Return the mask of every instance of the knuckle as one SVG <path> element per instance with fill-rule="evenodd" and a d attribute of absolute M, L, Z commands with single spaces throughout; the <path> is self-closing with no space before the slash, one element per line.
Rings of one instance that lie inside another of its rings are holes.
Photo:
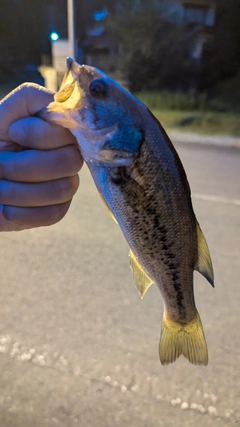
<path fill-rule="evenodd" d="M 7 152 L 1 152 L 0 155 L 0 179 L 9 179 L 11 178 L 11 174 L 10 171 L 15 168 L 14 156 L 11 154 Z"/>
<path fill-rule="evenodd" d="M 76 192 L 78 188 L 79 184 L 79 179 L 78 175 L 73 175 L 75 176 L 68 177 L 60 180 L 60 185 L 61 197 L 62 201 L 66 201 L 72 198 L 73 196 Z"/>
<path fill-rule="evenodd" d="M 5 204 L 7 200 L 6 199 L 6 181 L 2 180 L 0 180 L 0 203 L 1 203 Z M 9 191 L 8 193 L 8 198 L 12 199 L 11 198 L 11 195 Z"/>
<path fill-rule="evenodd" d="M 73 173 L 77 173 L 81 168 L 83 164 L 83 160 L 79 150 L 77 147 L 73 146 L 70 146 L 71 150 L 69 152 L 69 161 L 71 162 L 72 168 Z"/>
<path fill-rule="evenodd" d="M 83 164 L 83 160 L 79 150 L 76 146 L 71 145 L 69 146 L 64 147 L 64 150 L 62 154 L 63 156 L 62 160 L 62 164 L 60 166 L 62 170 L 66 170 L 69 174 L 70 175 L 75 175 L 81 168 Z"/>
<path fill-rule="evenodd" d="M 4 162 L 1 161 L 1 155 L 0 157 L 0 179 L 3 179 L 5 174 L 5 171 Z"/>
<path fill-rule="evenodd" d="M 21 225 L 18 224 L 16 220 L 15 210 L 14 208 L 10 206 L 0 205 L 0 231 L 17 231 L 22 230 L 22 229 Z"/>
<path fill-rule="evenodd" d="M 41 87 L 37 84 L 32 82 L 25 82 L 21 84 L 20 84 L 17 89 L 17 90 L 21 90 L 26 96 L 29 92 L 29 90 L 36 89 L 36 90 L 40 88 Z"/>
<path fill-rule="evenodd" d="M 51 225 L 56 223 L 60 221 L 66 214 L 69 208 L 71 203 L 71 199 L 66 202 L 52 206 L 48 208 L 48 213 L 44 220 L 44 225 Z"/>
<path fill-rule="evenodd" d="M 21 84 L 17 87 L 16 91 L 21 91 L 21 93 L 25 100 L 27 98 L 29 91 L 31 87 L 31 83 L 27 82 L 25 82 Z"/>
<path fill-rule="evenodd" d="M 25 82 L 23 83 L 18 86 L 18 90 L 25 91 L 27 91 L 29 86 L 29 83 L 27 82 Z"/>
<path fill-rule="evenodd" d="M 2 209 L 2 214 L 5 220 L 10 223 L 13 223 L 15 219 L 14 215 L 14 211 L 11 207 L 3 205 L 1 205 Z"/>

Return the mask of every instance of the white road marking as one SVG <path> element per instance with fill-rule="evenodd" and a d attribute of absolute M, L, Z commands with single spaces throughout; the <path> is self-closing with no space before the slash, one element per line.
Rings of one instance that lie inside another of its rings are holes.
<path fill-rule="evenodd" d="M 193 198 L 202 200 L 207 201 L 220 203 L 227 204 L 231 204 L 235 205 L 240 206 L 240 199 L 237 199 L 227 198 L 219 196 L 202 194 L 198 193 L 194 193 L 192 196 Z"/>

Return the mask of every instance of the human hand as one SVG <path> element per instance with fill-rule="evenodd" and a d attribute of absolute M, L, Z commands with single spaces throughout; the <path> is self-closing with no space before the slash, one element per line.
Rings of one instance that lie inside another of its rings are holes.
<path fill-rule="evenodd" d="M 44 88 L 33 84 L 24 84 L 17 88 L 0 102 L 0 231 L 15 231 L 54 224 L 63 218 L 69 207 L 73 196 L 77 190 L 79 183 L 78 173 L 83 163 L 75 138 L 67 129 L 48 123 L 33 115 L 46 106 L 53 100 L 53 95 Z"/>

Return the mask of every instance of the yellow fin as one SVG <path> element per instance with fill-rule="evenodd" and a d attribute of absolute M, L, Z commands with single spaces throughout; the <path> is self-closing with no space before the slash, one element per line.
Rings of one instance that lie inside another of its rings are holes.
<path fill-rule="evenodd" d="M 130 266 L 133 272 L 135 283 L 141 298 L 143 298 L 143 297 L 150 286 L 154 283 L 152 279 L 147 275 L 139 263 L 132 251 L 130 250 L 129 254 L 130 258 Z"/>
<path fill-rule="evenodd" d="M 208 246 L 205 238 L 198 222 L 196 221 L 197 238 L 198 246 L 198 257 L 195 265 L 195 269 L 199 272 L 208 280 L 210 284 L 214 287 L 214 276 L 212 263 L 210 254 Z"/>
<path fill-rule="evenodd" d="M 183 325 L 179 324 L 169 319 L 164 312 L 159 348 L 159 352 L 160 360 L 163 365 L 174 362 L 181 354 L 191 363 L 197 365 L 208 365 L 208 353 L 207 346 L 199 314 L 196 311 L 196 316 L 189 324 Z"/>
<path fill-rule="evenodd" d="M 109 208 L 104 198 L 100 192 L 99 193 L 99 194 L 105 206 L 111 217 L 115 222 L 117 225 L 118 223 L 115 217 L 112 212 Z"/>

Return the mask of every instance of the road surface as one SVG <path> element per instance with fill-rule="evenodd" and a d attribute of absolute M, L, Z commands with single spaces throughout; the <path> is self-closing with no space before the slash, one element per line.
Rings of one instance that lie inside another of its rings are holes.
<path fill-rule="evenodd" d="M 86 168 L 82 171 L 80 189 L 65 220 L 53 227 L 22 232 L 1 234 L 0 339 L 0 427 L 7 427 L 124 427 L 221 427 L 240 426 L 240 227 L 240 149 L 178 144 L 177 148 L 186 169 L 192 189 L 195 211 L 209 243 L 215 271 L 215 290 L 199 274 L 195 272 L 195 295 L 208 343 L 210 361 L 208 367 L 194 367 L 182 357 L 173 365 L 161 367 L 158 357 L 158 346 L 162 313 L 162 302 L 158 289 L 152 285 L 142 301 L 138 296 L 129 266 L 128 249 L 118 227 L 112 220 L 103 206 Z"/>

